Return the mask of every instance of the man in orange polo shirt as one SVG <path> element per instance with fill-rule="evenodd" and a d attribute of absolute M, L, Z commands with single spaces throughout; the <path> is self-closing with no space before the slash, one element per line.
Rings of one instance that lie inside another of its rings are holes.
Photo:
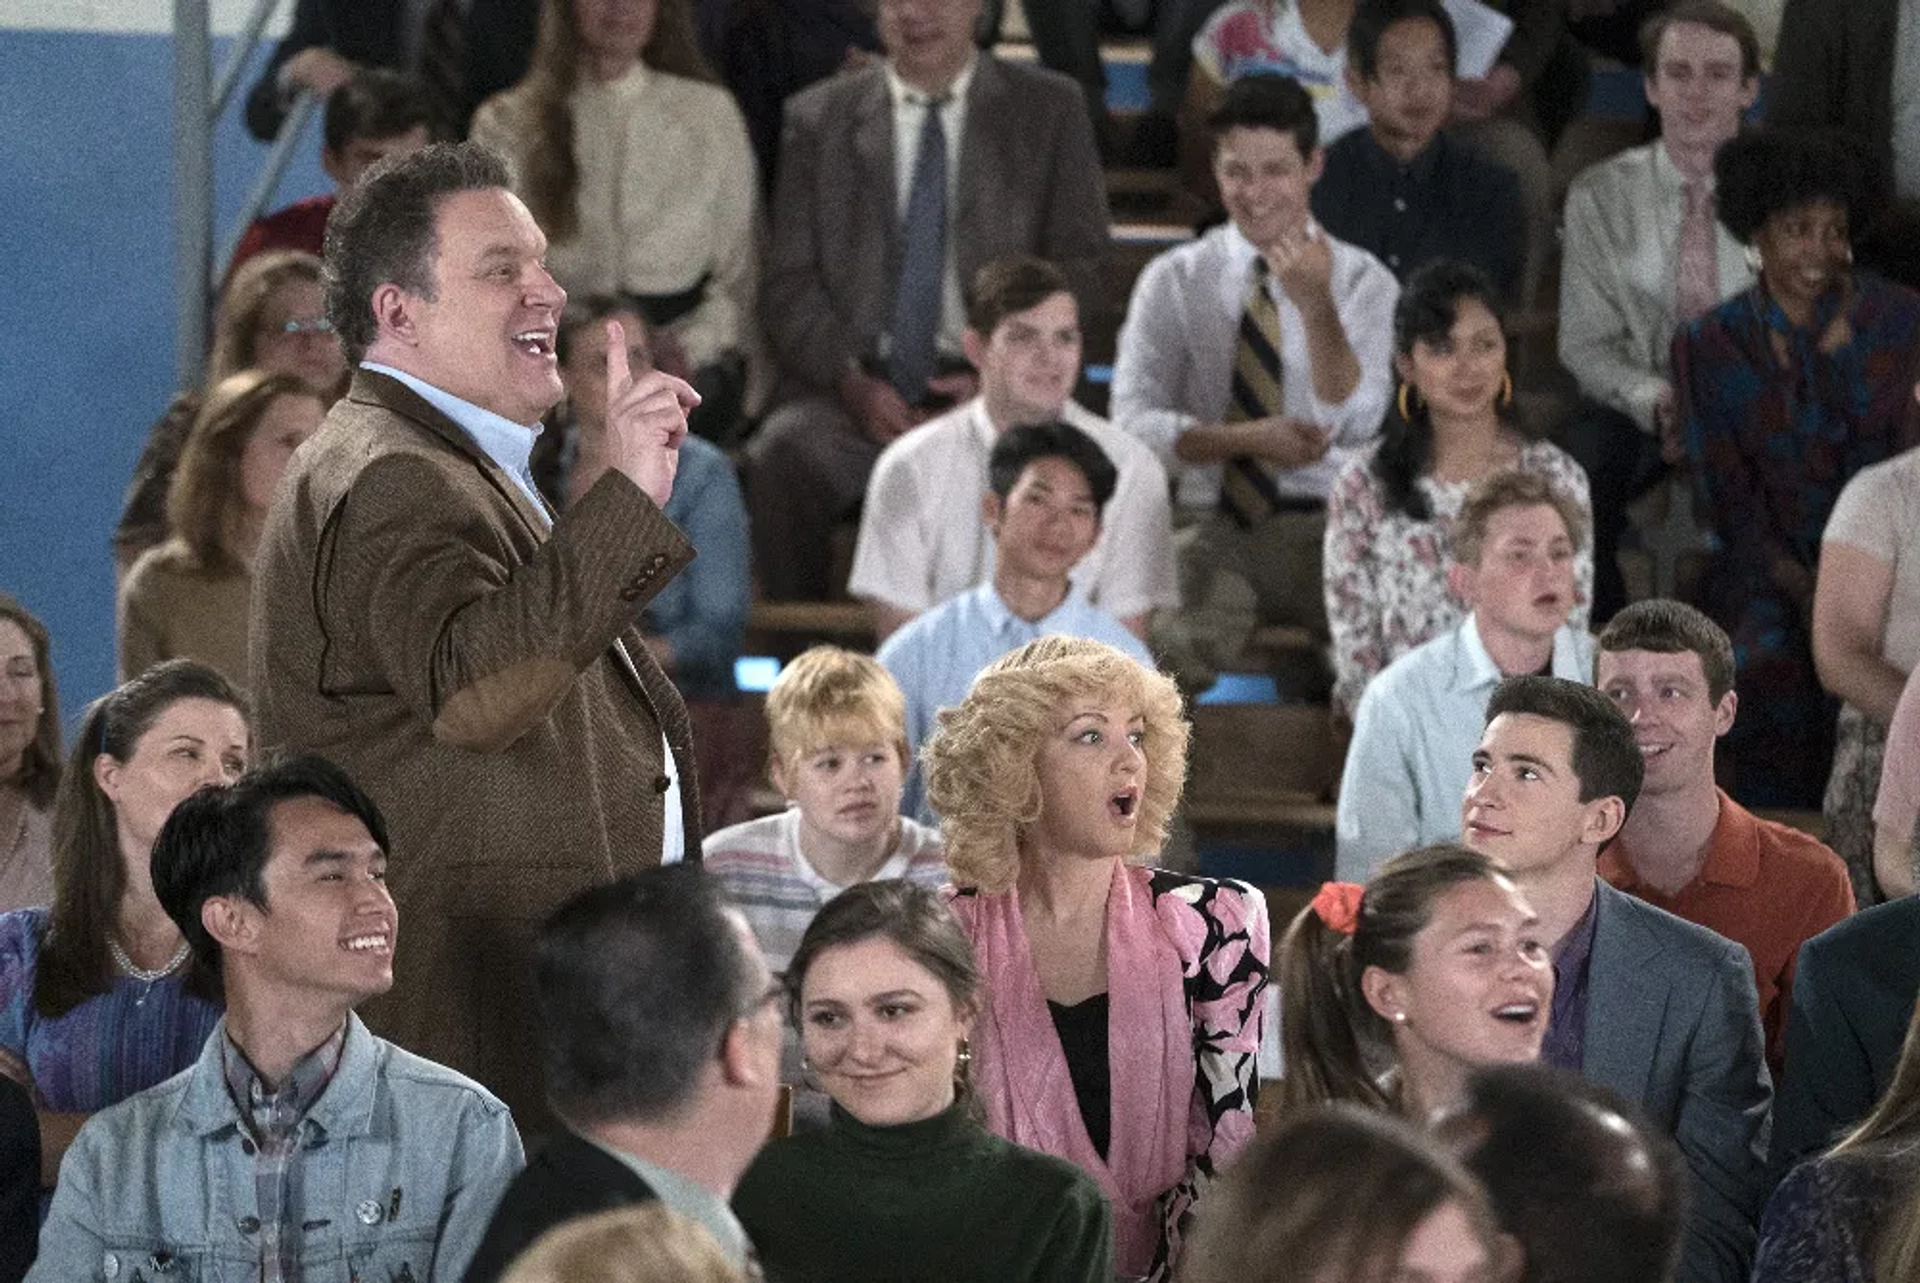
<path fill-rule="evenodd" d="M 1777 1083 L 1781 1074 L 1784 1030 L 1800 944 L 1854 912 L 1855 903 L 1845 866 L 1829 848 L 1803 832 L 1753 816 L 1714 784 L 1715 741 L 1733 726 L 1737 709 L 1731 641 L 1721 628 L 1692 606 L 1657 598 L 1636 603 L 1617 613 L 1599 637 L 1595 684 L 1629 717 L 1646 766 L 1643 791 L 1617 838 L 1599 858 L 1599 872 L 1611 885 L 1745 946 L 1754 965 L 1769 1065 Z"/>

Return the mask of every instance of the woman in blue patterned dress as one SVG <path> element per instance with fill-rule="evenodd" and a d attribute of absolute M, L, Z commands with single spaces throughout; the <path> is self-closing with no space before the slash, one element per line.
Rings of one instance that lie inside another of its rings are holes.
<path fill-rule="evenodd" d="M 195 1061 L 220 1016 L 219 979 L 190 963 L 188 946 L 154 895 L 149 873 L 150 850 L 173 807 L 204 784 L 233 782 L 248 764 L 250 733 L 244 699 L 227 680 L 205 665 L 180 659 L 158 665 L 92 704 L 81 726 L 54 806 L 54 904 L 0 914 L 0 1069 L 32 1092 L 40 1117 L 43 1183 L 52 1186 L 61 1156 L 88 1115 L 184 1070 Z"/>
<path fill-rule="evenodd" d="M 1856 472 L 1920 441 L 1920 415 L 1911 396 L 1920 362 L 1920 295 L 1853 267 L 1851 245 L 1868 210 L 1862 170 L 1843 139 L 1818 133 L 1767 131 L 1729 141 L 1715 158 L 1719 219 L 1759 259 L 1758 283 L 1692 322 L 1676 336 L 1671 354 L 1677 419 L 1721 547 L 1703 605 L 1734 639 L 1742 714 L 1721 750 L 1734 769 L 1733 793 L 1747 805 L 1818 808 L 1828 774 L 1836 705 L 1820 689 L 1810 649 L 1810 615 L 1820 539 L 1840 491 Z"/>

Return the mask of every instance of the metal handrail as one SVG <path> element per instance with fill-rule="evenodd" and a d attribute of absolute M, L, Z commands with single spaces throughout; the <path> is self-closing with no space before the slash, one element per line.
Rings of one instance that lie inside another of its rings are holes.
<path fill-rule="evenodd" d="M 217 293 L 226 270 L 247 230 L 273 197 L 307 122 L 317 107 L 319 100 L 311 90 L 302 89 L 294 100 L 271 147 L 263 168 L 243 203 L 235 225 L 227 237 L 219 257 L 210 264 L 210 288 Z"/>
<path fill-rule="evenodd" d="M 211 301 L 237 242 L 275 193 L 296 142 L 315 108 L 314 96 L 304 90 L 289 110 L 217 264 L 213 254 L 213 132 L 227 107 L 265 27 L 280 0 L 258 0 L 214 87 L 209 0 L 174 0 L 174 124 L 173 161 L 175 230 L 176 364 L 180 387 L 196 387 L 203 379 Z"/>

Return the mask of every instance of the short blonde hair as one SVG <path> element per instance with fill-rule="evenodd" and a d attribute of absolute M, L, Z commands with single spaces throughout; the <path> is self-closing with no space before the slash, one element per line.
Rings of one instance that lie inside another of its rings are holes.
<path fill-rule="evenodd" d="M 808 649 L 785 666 L 768 691 L 766 709 L 771 753 L 786 766 L 831 744 L 860 745 L 879 742 L 895 745 L 904 767 L 908 757 L 904 695 L 890 674 L 873 658 L 841 647 L 822 645 Z"/>
<path fill-rule="evenodd" d="M 1540 474 L 1516 470 L 1495 473 L 1474 485 L 1463 501 L 1450 535 L 1450 550 L 1454 559 L 1462 565 L 1478 567 L 1491 518 L 1499 512 L 1515 508 L 1550 507 L 1561 517 L 1575 554 L 1581 552 L 1587 545 L 1588 514 L 1575 499 Z"/>
<path fill-rule="evenodd" d="M 544 1233 L 511 1263 L 501 1283 L 743 1283 L 744 1275 L 731 1264 L 709 1232 L 693 1221 L 655 1201 L 597 1213 L 568 1221 Z"/>
<path fill-rule="evenodd" d="M 1189 729 L 1175 683 L 1110 646 L 1081 638 L 1054 636 L 1032 642 L 1002 657 L 979 674 L 961 705 L 938 713 L 938 728 L 923 754 L 929 804 L 941 817 L 946 861 L 956 883 L 991 894 L 1011 890 L 1017 878 L 1022 835 L 1041 816 L 1043 801 L 1036 763 L 1043 742 L 1060 731 L 1069 703 L 1093 694 L 1135 704 L 1144 717 L 1147 775 L 1131 857 L 1144 862 L 1158 855 L 1184 785 Z"/>

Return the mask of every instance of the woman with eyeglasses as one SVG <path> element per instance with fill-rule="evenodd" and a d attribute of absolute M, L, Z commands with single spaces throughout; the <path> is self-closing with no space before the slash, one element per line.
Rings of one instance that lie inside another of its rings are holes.
<path fill-rule="evenodd" d="M 119 590 L 117 629 L 120 679 L 129 680 L 157 662 L 174 658 L 198 659 L 237 683 L 247 681 L 247 620 L 252 561 L 269 505 L 294 451 L 319 428 L 326 405 L 307 383 L 292 375 L 251 368 L 226 378 L 212 388 L 190 434 L 167 496 L 171 539 L 141 555 Z"/>
<path fill-rule="evenodd" d="M 325 313 L 320 259 L 296 251 L 270 251 L 251 258 L 234 271 L 215 308 L 214 336 L 204 385 L 180 392 L 151 431 L 128 490 L 114 540 L 117 571 L 123 576 L 141 554 L 171 536 L 166 509 L 170 482 L 209 390 L 231 375 L 251 367 L 291 376 L 306 384 L 328 407 L 344 390 L 348 373 L 344 352 Z"/>

